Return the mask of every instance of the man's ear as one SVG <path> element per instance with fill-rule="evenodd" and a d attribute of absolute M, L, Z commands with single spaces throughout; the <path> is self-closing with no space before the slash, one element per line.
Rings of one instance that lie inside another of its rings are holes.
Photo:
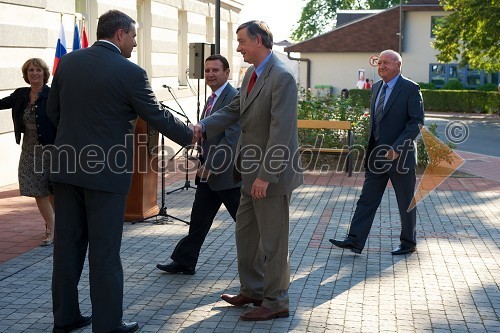
<path fill-rule="evenodd" d="M 124 33 L 123 29 L 118 29 L 115 35 L 117 41 L 121 41 L 123 38 L 123 33 Z"/>
<path fill-rule="evenodd" d="M 262 44 L 262 36 L 258 34 L 257 33 L 256 40 L 258 44 Z"/>

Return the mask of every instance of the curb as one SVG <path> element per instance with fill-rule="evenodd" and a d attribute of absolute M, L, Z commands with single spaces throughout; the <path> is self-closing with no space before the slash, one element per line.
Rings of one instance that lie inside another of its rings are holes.
<path fill-rule="evenodd" d="M 486 120 L 495 122 L 500 121 L 500 115 L 496 114 L 491 114 L 469 113 L 461 113 L 443 112 L 439 112 L 425 111 L 425 118 L 440 118 L 451 119 L 474 120 Z"/>

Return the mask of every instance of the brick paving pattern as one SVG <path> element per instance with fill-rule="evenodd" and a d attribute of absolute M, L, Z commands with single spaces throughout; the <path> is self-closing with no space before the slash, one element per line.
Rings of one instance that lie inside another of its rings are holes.
<path fill-rule="evenodd" d="M 290 257 L 292 277 L 290 288 L 290 317 L 263 322 L 242 322 L 239 317 L 247 308 L 233 308 L 219 298 L 222 292 L 237 293 L 239 285 L 234 234 L 234 223 L 225 209 L 220 211 L 203 247 L 195 276 L 169 275 L 155 269 L 156 262 L 167 262 L 176 242 L 188 232 L 188 226 L 180 221 L 125 223 L 122 250 L 122 258 L 125 277 L 124 319 L 138 321 L 141 327 L 140 332 L 500 332 L 500 250 L 497 242 L 500 237 L 500 184 L 492 173 L 481 177 L 450 178 L 418 205 L 417 235 L 418 239 L 417 252 L 406 256 L 392 256 L 390 251 L 399 244 L 399 215 L 394 192 L 390 186 L 385 194 L 363 254 L 359 255 L 333 247 L 327 239 L 345 237 L 361 189 L 363 174 L 355 174 L 350 178 L 338 173 L 314 173 L 306 175 L 306 183 L 294 192 L 291 205 L 290 240 Z M 0 332 L 50 332 L 52 328 L 51 293 L 52 247 L 43 248 L 36 245 L 43 239 L 44 227 L 33 199 L 20 197 L 16 185 L 0 187 Z M 167 213 L 188 221 L 194 190 L 184 190 L 167 196 Z M 83 314 L 91 314 L 87 265 L 80 282 L 80 300 Z M 184 185 L 184 174 L 167 175 L 167 190 Z M 78 332 L 92 332 L 89 327 Z M 497 168 L 499 159 L 492 159 Z"/>

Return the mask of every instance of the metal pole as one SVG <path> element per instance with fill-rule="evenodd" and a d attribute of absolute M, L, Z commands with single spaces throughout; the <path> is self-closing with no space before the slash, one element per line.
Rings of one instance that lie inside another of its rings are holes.
<path fill-rule="evenodd" d="M 400 0 L 399 13 L 399 50 L 398 50 L 400 55 L 401 55 L 402 49 L 402 0 Z"/>
<path fill-rule="evenodd" d="M 220 0 L 215 0 L 215 52 L 216 54 L 220 54 Z"/>

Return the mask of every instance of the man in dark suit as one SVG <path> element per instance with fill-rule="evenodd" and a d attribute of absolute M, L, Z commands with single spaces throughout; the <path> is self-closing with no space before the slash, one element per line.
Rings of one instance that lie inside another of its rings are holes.
<path fill-rule="evenodd" d="M 97 29 L 97 41 L 92 47 L 67 54 L 61 60 L 54 78 L 48 101 L 48 116 L 57 127 L 57 133 L 52 161 L 52 178 L 56 195 L 55 204 L 56 217 L 52 287 L 54 323 L 54 332 L 66 332 L 92 324 L 93 332 L 135 332 L 138 328 L 138 323 L 126 323 L 122 321 L 123 285 L 123 272 L 121 264 L 120 253 L 126 198 L 133 172 L 133 134 L 138 116 L 154 126 L 157 130 L 179 144 L 188 145 L 192 143 L 192 131 L 169 113 L 163 111 L 154 96 L 145 71 L 127 59 L 136 45 L 135 21 L 124 13 L 112 9 L 99 18 Z M 90 294 L 92 305 L 92 316 L 81 316 L 77 289 L 88 247 Z"/>
<path fill-rule="evenodd" d="M 375 83 L 372 88 L 371 107 L 371 127 L 365 161 L 366 173 L 362 190 L 350 227 L 347 238 L 340 240 L 329 239 L 333 244 L 341 248 L 346 248 L 358 254 L 362 252 L 389 179 L 390 179 L 396 194 L 401 221 L 400 245 L 391 252 L 394 255 L 407 254 L 416 251 L 416 208 L 408 212 L 414 193 L 416 179 L 415 170 L 417 158 L 416 144 L 415 140 L 424 121 L 424 116 L 422 96 L 418 84 L 406 78 L 401 75 L 402 58 L 398 53 L 392 50 L 385 50 L 380 54 L 378 62 L 378 73 L 382 80 Z"/>
<path fill-rule="evenodd" d="M 236 147 L 240 134 L 239 123 L 235 123 L 219 134 L 206 140 L 202 140 L 200 156 L 200 166 L 197 172 L 196 182 L 197 186 L 195 198 L 192 208 L 188 235 L 179 241 L 171 256 L 172 262 L 168 264 L 157 264 L 157 268 L 169 273 L 181 273 L 191 275 L 195 274 L 195 269 L 202 245 L 212 225 L 214 219 L 222 203 L 224 204 L 231 216 L 235 220 L 239 203 L 241 182 L 234 182 L 232 175 L 232 168 L 236 151 Z M 202 120 L 231 102 L 237 91 L 228 81 L 230 71 L 229 64 L 226 58 L 217 54 L 208 57 L 205 62 L 205 80 L 212 92 L 203 110 Z"/>
<path fill-rule="evenodd" d="M 237 27 L 238 52 L 242 54 L 245 61 L 251 64 L 243 79 L 241 89 L 230 104 L 212 116 L 205 119 L 195 126 L 195 131 L 202 132 L 204 127 L 208 140 L 234 123 L 240 122 L 241 134 L 238 146 L 238 153 L 234 168 L 235 176 L 242 179 L 241 197 L 236 219 L 236 240 L 240 286 L 239 295 L 222 294 L 222 299 L 236 307 L 252 303 L 260 306 L 242 315 L 241 320 L 267 320 L 289 316 L 289 300 L 288 291 L 290 280 L 290 268 L 288 248 L 289 224 L 289 205 L 292 191 L 303 183 L 298 151 L 297 128 L 297 86 L 294 76 L 272 51 L 273 37 L 267 25 L 261 21 L 250 21 Z"/>

